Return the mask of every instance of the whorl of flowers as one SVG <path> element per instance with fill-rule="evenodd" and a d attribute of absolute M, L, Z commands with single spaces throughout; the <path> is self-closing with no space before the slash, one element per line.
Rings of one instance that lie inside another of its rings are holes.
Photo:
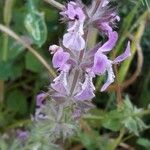
<path fill-rule="evenodd" d="M 62 42 L 60 46 L 55 45 L 51 45 L 49 48 L 50 53 L 53 55 L 52 61 L 53 67 L 57 69 L 59 74 L 53 81 L 50 86 L 47 94 L 43 93 L 37 96 L 37 108 L 34 119 L 37 121 L 41 121 L 49 120 L 49 125 L 53 127 L 48 132 L 56 135 L 56 139 L 59 139 L 61 136 L 66 137 L 74 133 L 74 125 L 78 123 L 79 119 L 89 110 L 94 107 L 91 102 L 95 95 L 94 93 L 95 87 L 92 80 L 97 76 L 107 74 L 107 79 L 103 86 L 101 87 L 101 91 L 105 91 L 111 83 L 113 83 L 115 77 L 112 66 L 113 64 L 117 64 L 125 60 L 131 55 L 130 50 L 130 42 L 128 42 L 127 46 L 123 54 L 122 54 L 113 60 L 110 60 L 107 55 L 115 46 L 118 39 L 118 35 L 114 28 L 116 24 L 120 19 L 115 10 L 109 7 L 109 0 L 93 1 L 90 7 L 87 7 L 78 0 L 76 1 L 70 1 L 66 6 L 62 12 L 60 13 L 64 20 L 67 24 L 67 30 L 63 37 Z M 107 37 L 107 41 L 103 43 L 97 45 L 91 49 L 87 49 L 87 32 L 89 27 L 94 27 L 98 29 L 99 33 L 103 33 Z M 48 97 L 48 100 L 44 101 L 45 97 Z"/>

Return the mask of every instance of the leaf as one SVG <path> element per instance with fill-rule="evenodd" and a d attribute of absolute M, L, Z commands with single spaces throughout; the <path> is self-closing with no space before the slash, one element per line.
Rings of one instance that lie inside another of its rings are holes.
<path fill-rule="evenodd" d="M 130 132 L 134 133 L 135 135 L 139 136 L 139 132 L 144 130 L 146 127 L 145 123 L 142 120 L 138 115 L 139 112 L 142 112 L 142 109 L 140 109 L 133 105 L 128 98 L 127 96 L 125 102 L 124 100 L 124 105 L 122 109 L 122 112 L 120 112 L 124 114 L 124 116 L 122 122 L 124 125 L 129 131 Z"/>
<path fill-rule="evenodd" d="M 11 70 L 12 66 L 11 63 L 7 63 L 2 61 L 0 61 L 0 80 L 7 80 L 11 75 Z"/>
<path fill-rule="evenodd" d="M 16 41 L 15 41 L 12 39 L 10 39 L 9 43 L 9 47 L 8 51 L 9 51 L 8 59 L 11 60 L 16 59 L 19 55 L 20 54 L 23 52 L 25 51 L 23 50 L 27 49 L 21 44 Z M 21 36 L 21 39 L 27 43 L 29 44 L 27 45 L 31 45 L 32 43 L 32 41 L 28 38 L 30 37 L 25 36 Z"/>
<path fill-rule="evenodd" d="M 107 136 L 101 136 L 97 133 L 99 132 L 93 131 L 88 132 L 90 133 L 86 132 L 88 133 L 82 133 L 84 132 L 80 131 L 78 136 L 78 140 L 84 145 L 84 149 L 85 148 L 88 150 L 108 150 L 108 146 L 109 147 L 111 142 L 110 141 Z"/>
<path fill-rule="evenodd" d="M 12 91 L 12 92 L 8 94 L 7 101 L 7 106 L 9 110 L 10 108 L 10 110 L 19 114 L 22 115 L 26 114 L 27 110 L 27 103 L 25 95 L 20 91 L 19 90 L 16 90 Z"/>
<path fill-rule="evenodd" d="M 144 130 L 146 127 L 145 123 L 142 120 L 138 115 L 138 113 L 142 111 L 142 109 L 139 109 L 132 104 L 128 98 L 127 96 L 126 99 L 124 102 L 124 104 L 116 109 L 109 112 L 104 117 L 104 119 L 102 123 L 103 127 L 104 127 L 113 131 L 119 131 L 121 128 L 123 126 L 129 130 L 129 132 L 133 133 L 138 136 L 140 131 Z"/>
<path fill-rule="evenodd" d="M 6 62 L 0 61 L 0 80 L 7 80 L 11 78 L 12 79 L 14 79 L 22 75 L 22 71 L 23 67 L 21 63 L 20 64 L 19 66 L 17 63 L 17 65 L 13 62 L 12 61 Z"/>
<path fill-rule="evenodd" d="M 121 114 L 116 110 L 114 110 L 110 112 L 104 117 L 103 123 L 103 127 L 104 127 L 113 131 L 119 131 L 121 127 L 121 122 L 122 114 Z"/>
<path fill-rule="evenodd" d="M 138 144 L 145 148 L 145 150 L 149 150 L 150 148 L 150 140 L 145 138 L 140 138 L 137 140 L 137 144 Z"/>
<path fill-rule="evenodd" d="M 34 43 L 40 47 L 44 44 L 47 38 L 47 29 L 44 17 L 44 14 L 39 12 L 38 11 L 36 8 L 35 4 L 34 6 L 34 1 L 28 1 L 28 11 L 25 17 L 24 24 L 27 31 L 29 35 L 32 39 Z"/>
<path fill-rule="evenodd" d="M 8 147 L 5 141 L 0 137 L 0 150 L 7 150 L 8 148 Z"/>
<path fill-rule="evenodd" d="M 34 57 L 36 56 L 32 56 L 34 55 L 29 52 L 27 52 L 25 58 L 25 63 L 26 69 L 27 69 L 33 72 L 37 73 L 41 72 L 42 68 L 41 63 Z"/>

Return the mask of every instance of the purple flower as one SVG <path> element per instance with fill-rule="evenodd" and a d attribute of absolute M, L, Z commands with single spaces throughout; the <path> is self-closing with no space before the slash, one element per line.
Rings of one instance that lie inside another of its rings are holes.
<path fill-rule="evenodd" d="M 67 7 L 65 11 L 60 13 L 68 20 L 69 20 L 68 27 L 68 33 L 66 33 L 63 37 L 63 45 L 67 48 L 72 50 L 79 51 L 85 48 L 85 41 L 83 37 L 82 36 L 84 35 L 83 26 L 84 28 L 85 15 L 81 7 L 76 3 L 72 1 L 70 2 L 69 2 Z"/>
<path fill-rule="evenodd" d="M 19 129 L 17 130 L 17 134 L 18 140 L 19 138 L 22 142 L 23 141 L 27 140 L 29 136 L 29 132 L 28 131 L 24 131 Z"/>
<path fill-rule="evenodd" d="M 99 1 L 92 1 L 92 3 L 91 7 L 87 8 L 86 12 L 87 12 L 89 19 L 90 17 L 89 22 L 90 24 L 94 24 L 92 25 L 97 28 L 100 32 L 104 32 L 108 37 L 108 32 L 111 31 L 113 31 L 113 29 L 115 26 L 116 22 L 120 21 L 120 17 L 117 14 L 114 8 L 110 8 L 109 5 L 110 0 L 103 0 Z"/>
<path fill-rule="evenodd" d="M 114 82 L 115 75 L 114 75 L 112 67 L 112 64 L 116 64 L 121 62 L 128 58 L 131 55 L 130 50 L 130 42 L 128 42 L 127 47 L 124 53 L 119 56 L 113 61 L 109 60 L 108 57 L 103 53 L 109 51 L 113 48 L 114 44 L 113 43 L 113 47 L 112 44 L 108 44 L 108 45 L 106 44 L 107 42 L 101 46 L 95 54 L 94 59 L 94 64 L 92 68 L 93 72 L 97 75 L 99 75 L 104 74 L 107 70 L 108 75 L 106 83 L 102 86 L 101 91 L 105 91 L 109 85 L 113 82 Z M 106 45 L 108 46 L 103 46 Z"/>
<path fill-rule="evenodd" d="M 95 98 L 95 96 L 94 92 L 95 88 L 92 81 L 93 77 L 90 73 L 85 75 L 85 80 L 83 84 L 82 85 L 81 91 L 78 93 L 77 94 L 75 97 L 75 99 L 82 101 L 87 100 L 91 100 L 94 96 Z"/>
<path fill-rule="evenodd" d="M 107 74 L 107 79 L 103 86 L 101 87 L 101 91 L 105 91 L 112 82 L 113 84 L 115 77 L 113 70 L 113 64 L 117 64 L 125 60 L 131 55 L 130 50 L 130 42 L 128 42 L 127 46 L 124 52 L 113 60 L 110 60 L 107 55 L 110 51 L 114 49 L 118 39 L 118 33 L 114 29 L 116 25 L 116 22 L 120 20 L 114 8 L 109 7 L 109 0 L 104 0 L 92 1 L 92 5 L 88 7 L 83 4 L 81 0 L 70 1 L 63 10 L 60 14 L 63 16 L 63 20 L 67 22 L 67 31 L 64 35 L 60 46 L 55 45 L 49 46 L 50 53 L 53 54 L 52 63 L 54 68 L 56 68 L 59 74 L 52 82 L 47 95 L 50 97 L 44 105 L 42 101 L 46 98 L 44 93 L 37 95 L 37 106 L 39 106 L 36 110 L 34 120 L 37 121 L 49 122 L 45 124 L 51 125 L 48 129 L 51 135 L 53 135 L 54 139 L 58 140 L 62 134 L 65 138 L 66 136 L 71 135 L 74 124 L 78 123 L 78 120 L 91 109 L 93 108 L 92 99 L 96 95 L 94 94 L 95 88 L 93 82 L 94 76 Z M 90 27 L 96 27 L 100 33 L 105 35 L 107 39 L 104 43 L 100 42 L 95 45 L 93 49 L 87 50 L 88 46 L 86 45 L 89 39 L 89 35 L 86 40 L 86 36 Z"/>
<path fill-rule="evenodd" d="M 54 53 L 52 61 L 54 68 L 60 68 L 60 71 L 69 59 L 70 55 L 69 53 L 63 51 L 63 49 L 59 49 L 58 51 Z"/>
<path fill-rule="evenodd" d="M 81 7 L 80 9 L 80 6 L 76 3 L 72 1 L 70 1 L 67 6 L 66 10 L 63 10 L 65 11 L 60 13 L 65 17 L 66 17 L 71 20 L 79 20 L 80 22 L 84 22 L 85 18 L 84 12 L 83 11 Z"/>
<path fill-rule="evenodd" d="M 36 100 L 36 105 L 40 107 L 41 106 L 42 106 L 45 99 L 46 95 L 45 93 L 41 93 L 37 95 Z"/>
<path fill-rule="evenodd" d="M 70 68 L 70 67 L 66 65 L 64 70 L 66 71 L 61 71 L 58 77 L 56 77 L 53 81 L 55 82 L 51 84 L 51 87 L 59 93 L 64 94 L 62 95 L 67 95 L 68 91 L 68 81 L 67 83 L 68 72 Z"/>

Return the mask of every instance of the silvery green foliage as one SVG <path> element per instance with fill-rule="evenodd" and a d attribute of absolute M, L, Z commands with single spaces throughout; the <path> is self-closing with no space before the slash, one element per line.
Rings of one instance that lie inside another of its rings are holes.
<path fill-rule="evenodd" d="M 53 150 L 60 150 L 62 149 L 58 146 L 61 145 L 63 143 L 66 138 L 73 135 L 76 131 L 78 127 L 76 123 L 70 116 L 71 115 L 71 111 L 70 108 L 62 109 L 63 105 L 60 107 L 59 108 L 56 102 L 51 100 L 47 100 L 45 104 L 36 109 L 36 113 L 34 118 L 32 118 L 33 120 L 33 125 L 29 134 L 29 137 L 25 140 L 22 142 L 27 149 L 44 150 L 49 150 L 50 148 Z"/>
<path fill-rule="evenodd" d="M 143 109 L 140 109 L 133 105 L 127 97 L 126 100 L 124 102 L 124 107 L 122 111 L 123 111 L 125 119 L 124 117 L 124 120 L 122 122 L 124 125 L 129 131 L 130 132 L 131 132 L 138 136 L 140 131 L 143 131 L 147 127 L 141 118 L 140 113 L 142 113 Z"/>
<path fill-rule="evenodd" d="M 64 107 L 63 105 L 59 106 L 56 102 L 51 100 L 47 100 L 46 103 L 47 104 L 42 105 L 42 107 L 36 109 L 36 113 L 37 113 L 34 119 L 34 126 L 31 134 L 33 133 L 32 138 L 34 134 L 34 136 L 36 139 L 42 137 L 43 140 L 49 142 L 54 142 L 60 139 L 65 139 L 70 136 L 73 135 L 77 128 L 78 127 L 76 123 L 70 116 L 71 116 L 71 112 L 69 107 L 64 109 Z M 40 137 L 39 136 L 40 134 Z"/>
<path fill-rule="evenodd" d="M 125 127 L 129 132 L 134 134 L 138 136 L 139 136 L 139 133 L 145 129 L 147 127 L 141 118 L 143 116 L 139 115 L 142 113 L 143 109 L 140 109 L 133 105 L 127 97 L 126 98 L 123 104 L 119 107 L 116 109 L 111 111 L 105 115 L 103 121 L 103 125 L 104 127 L 109 129 L 113 131 L 118 131 L 122 128 Z"/>

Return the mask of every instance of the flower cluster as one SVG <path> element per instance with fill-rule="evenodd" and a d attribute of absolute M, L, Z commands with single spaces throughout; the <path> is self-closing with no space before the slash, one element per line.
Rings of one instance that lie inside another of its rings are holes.
<path fill-rule="evenodd" d="M 45 97 L 50 97 L 48 100 L 51 105 L 50 106 L 51 111 L 53 114 L 53 121 L 55 121 L 55 126 L 53 126 L 53 133 L 59 132 L 59 137 L 62 132 L 65 137 L 74 129 L 70 126 L 71 131 L 65 132 L 65 129 L 69 131 L 69 127 L 67 127 L 67 121 L 63 118 L 66 118 L 66 114 L 70 115 L 68 120 L 78 122 L 81 116 L 85 114 L 89 110 L 94 107 L 91 101 L 93 97 L 95 97 L 94 91 L 95 89 L 92 79 L 97 75 L 102 75 L 107 74 L 107 80 L 102 87 L 100 91 L 105 91 L 110 84 L 114 82 L 115 77 L 112 66 L 113 64 L 117 64 L 125 60 L 131 55 L 130 50 L 130 42 L 128 42 L 127 46 L 123 54 L 122 54 L 113 60 L 110 60 L 107 55 L 115 46 L 118 39 L 118 35 L 114 28 L 116 24 L 120 19 L 114 9 L 109 7 L 109 0 L 93 1 L 90 7 L 86 7 L 84 4 L 77 0 L 76 2 L 72 1 L 69 2 L 61 13 L 63 20 L 67 22 L 68 26 L 67 31 L 64 35 L 60 46 L 55 45 L 51 45 L 49 48 L 50 53 L 53 55 L 52 61 L 53 67 L 58 70 L 59 74 L 53 81 L 50 86 L 48 94 L 43 93 L 37 96 L 37 105 L 38 107 L 35 116 L 35 120 L 41 120 L 48 119 L 50 114 L 46 114 L 46 110 L 43 114 L 43 107 L 45 109 L 47 102 L 44 104 Z M 94 27 L 98 29 L 99 33 L 103 33 L 107 37 L 107 41 L 103 43 L 99 43 L 91 49 L 87 49 L 87 32 L 90 27 Z"/>

